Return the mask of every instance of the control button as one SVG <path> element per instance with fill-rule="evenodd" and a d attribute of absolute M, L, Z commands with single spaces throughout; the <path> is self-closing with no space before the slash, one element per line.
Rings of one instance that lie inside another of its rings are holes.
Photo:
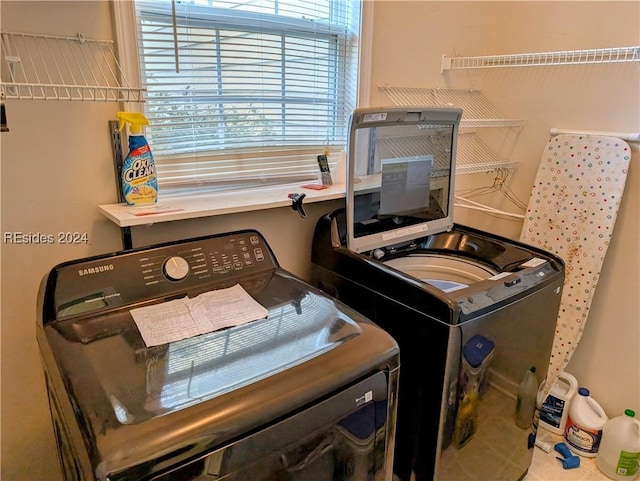
<path fill-rule="evenodd" d="M 169 280 L 176 281 L 182 280 L 188 276 L 189 272 L 189 265 L 187 261 L 183 258 L 179 256 L 171 256 L 164 264 L 163 271 L 165 275 Z"/>
<path fill-rule="evenodd" d="M 257 261 L 261 261 L 264 260 L 264 256 L 261 248 L 255 248 L 254 250 L 254 254 Z"/>
<path fill-rule="evenodd" d="M 516 278 L 516 279 L 505 281 L 504 282 L 504 286 L 507 287 L 511 287 L 521 282 L 521 278 Z"/>
<path fill-rule="evenodd" d="M 377 260 L 381 259 L 385 254 L 385 252 L 381 249 L 376 248 L 376 249 L 373 250 L 373 257 Z"/>

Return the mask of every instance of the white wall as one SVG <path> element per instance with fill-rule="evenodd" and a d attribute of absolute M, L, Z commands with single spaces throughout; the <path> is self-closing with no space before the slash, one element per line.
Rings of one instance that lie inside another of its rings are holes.
<path fill-rule="evenodd" d="M 117 104 L 26 101 L 6 101 L 10 132 L 0 134 L 2 232 L 27 232 L 48 234 L 69 231 L 88 232 L 88 245 L 13 245 L 2 242 L 2 346 L 2 478 L 8 481 L 60 480 L 35 334 L 35 310 L 37 290 L 41 277 L 57 263 L 74 258 L 114 251 L 121 247 L 119 230 L 99 214 L 96 205 L 116 201 L 107 123 L 119 108 Z M 500 91 L 488 91 L 506 113 L 526 117 L 528 126 L 519 134 L 516 149 L 524 164 L 518 171 L 517 182 L 523 197 L 531 183 L 548 127 L 558 121 L 590 128 L 612 127 L 638 130 L 639 124 L 631 125 L 638 106 L 637 87 L 637 69 L 602 68 L 596 81 L 591 75 L 575 79 L 583 89 L 600 92 L 604 76 L 616 85 L 607 91 L 610 103 L 600 102 L 595 94 L 576 108 L 576 97 L 564 104 L 548 85 L 565 83 L 570 73 L 536 72 L 532 78 L 517 72 L 515 81 L 507 76 L 488 81 L 483 74 L 466 74 L 457 78 L 443 78 L 438 71 L 441 53 L 480 54 L 524 49 L 634 45 L 638 43 L 638 3 L 570 2 L 562 7 L 546 2 L 375 2 L 371 105 L 385 103 L 375 89 L 377 84 L 474 86 L 493 85 Z M 638 264 L 638 154 L 635 150 L 625 199 L 585 336 L 570 368 L 612 414 L 626 406 L 640 408 L 638 400 Z M 308 217 L 303 220 L 287 208 L 133 229 L 136 245 L 251 227 L 258 228 L 270 242 L 282 266 L 304 277 L 308 274 L 309 247 L 316 217 L 342 204 L 338 201 L 308 206 Z M 81 31 L 88 38 L 113 38 L 109 2 L 16 2 L 3 0 L 0 4 L 2 30 L 69 35 Z M 512 235 L 518 228 L 472 215 L 469 222 Z M 600 18 L 613 19 L 595 29 L 591 23 Z M 523 94 L 518 93 L 523 83 L 531 84 Z M 544 16 L 548 12 L 557 15 L 552 21 Z M 586 25 L 591 33 L 583 34 Z"/>

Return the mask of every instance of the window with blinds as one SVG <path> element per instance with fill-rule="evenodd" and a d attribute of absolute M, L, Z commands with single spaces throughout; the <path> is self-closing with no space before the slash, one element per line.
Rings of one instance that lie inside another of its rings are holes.
<path fill-rule="evenodd" d="M 146 132 L 156 160 L 159 183 L 163 195 L 179 195 L 215 190 L 243 188 L 318 179 L 317 155 L 328 152 L 330 163 L 335 162 L 346 141 L 349 117 L 356 104 L 359 18 L 359 2 L 347 0 L 135 0 L 136 18 L 141 74 L 147 93 L 144 111 L 150 123 Z"/>

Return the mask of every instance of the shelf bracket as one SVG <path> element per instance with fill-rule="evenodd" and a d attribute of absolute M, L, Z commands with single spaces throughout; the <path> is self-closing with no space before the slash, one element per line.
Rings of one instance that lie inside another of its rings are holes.
<path fill-rule="evenodd" d="M 445 54 L 442 55 L 440 72 L 442 75 L 446 71 L 450 70 L 451 68 L 452 59 Z"/>

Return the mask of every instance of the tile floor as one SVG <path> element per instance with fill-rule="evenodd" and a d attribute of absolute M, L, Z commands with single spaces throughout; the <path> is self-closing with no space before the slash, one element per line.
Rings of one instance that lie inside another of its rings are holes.
<path fill-rule="evenodd" d="M 602 481 L 610 479 L 599 471 L 595 463 L 595 458 L 580 457 L 580 466 L 576 468 L 566 470 L 562 468 L 560 461 L 556 460 L 556 456 L 561 456 L 553 449 L 548 453 L 537 447 L 534 449 L 533 460 L 528 472 L 523 481 Z M 550 443 L 552 446 L 559 442 L 562 442 L 562 437 L 548 431 L 541 429 L 538 435 L 540 440 Z"/>
<path fill-rule="evenodd" d="M 478 430 L 467 444 L 460 450 L 451 445 L 443 452 L 440 462 L 440 478 L 444 480 L 469 481 L 480 479 L 490 479 L 494 481 L 512 481 L 518 478 L 526 469 L 529 464 L 531 453 L 527 448 L 527 441 L 528 431 L 517 427 L 510 415 L 505 416 L 505 413 L 512 413 L 516 401 L 495 389 L 489 388 L 480 399 L 478 410 Z"/>
<path fill-rule="evenodd" d="M 476 479 L 490 479 L 494 481 L 515 480 L 526 470 L 531 453 L 526 447 L 526 436 L 529 431 L 518 428 L 507 414 L 513 411 L 515 400 L 490 387 L 480 402 L 478 414 L 484 425 L 464 448 L 464 457 L 461 452 L 451 447 L 442 454 L 440 473 L 442 479 L 461 481 L 472 481 Z M 580 467 L 565 470 L 556 458 L 559 454 L 552 448 L 548 454 L 536 446 L 533 450 L 533 458 L 527 474 L 522 481 L 604 481 L 609 479 L 597 469 L 594 458 L 580 457 Z M 552 446 L 563 440 L 561 436 L 541 428 L 538 435 L 540 440 L 548 443 Z M 490 449 L 500 443 L 501 448 L 496 450 Z M 504 450 L 504 443 L 514 448 Z"/>
<path fill-rule="evenodd" d="M 556 458 L 559 454 L 552 447 L 557 443 L 563 441 L 562 437 L 540 427 L 538 435 L 539 439 L 550 444 L 552 448 L 548 453 L 537 447 L 533 448 L 533 453 L 527 449 L 526 437 L 530 431 L 518 428 L 508 414 L 514 410 L 515 399 L 495 389 L 489 388 L 482 398 L 478 408 L 478 416 L 482 421 L 480 427 L 472 439 L 460 451 L 451 446 L 442 453 L 439 479 L 450 481 L 473 481 L 479 479 L 490 479 L 494 481 L 515 481 L 526 469 L 532 453 L 533 458 L 527 474 L 521 481 L 609 481 L 607 477 L 597 469 L 594 458 L 580 457 L 580 467 L 565 470 Z"/>

